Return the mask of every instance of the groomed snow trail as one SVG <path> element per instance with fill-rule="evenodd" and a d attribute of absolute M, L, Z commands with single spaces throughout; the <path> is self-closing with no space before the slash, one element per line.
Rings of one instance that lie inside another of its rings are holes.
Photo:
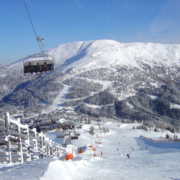
<path fill-rule="evenodd" d="M 92 125 L 84 125 L 81 131 L 81 135 L 78 141 L 72 141 L 72 143 L 78 147 L 87 146 L 85 152 L 72 160 L 60 162 L 55 162 L 58 163 L 60 168 L 59 173 L 56 177 L 64 179 L 73 180 L 137 180 L 159 180 L 176 179 L 180 178 L 179 163 L 179 156 L 180 144 L 178 143 L 167 144 L 155 143 L 150 143 L 147 141 L 140 138 L 140 135 L 147 135 L 151 137 L 162 135 L 162 133 L 148 132 L 142 131 L 144 130 L 133 129 L 134 124 L 107 123 L 104 125 L 113 131 L 106 134 L 107 135 L 102 134 L 102 140 L 100 137 L 98 141 L 102 141 L 102 144 L 98 145 L 97 150 L 98 156 L 94 158 L 94 153 L 91 148 L 87 147 L 98 138 L 96 138 L 89 135 L 89 127 Z M 50 168 L 44 175 L 41 180 L 51 180 L 50 174 L 51 174 L 50 169 L 57 168 L 57 163 L 56 165 L 52 163 Z M 98 126 L 95 126 L 95 129 L 98 133 Z M 126 156 L 130 153 L 130 159 Z M 101 152 L 103 153 L 101 157 Z M 65 173 L 65 169 L 67 170 Z"/>
<path fill-rule="evenodd" d="M 133 125 L 128 125 L 122 124 L 119 128 L 118 124 L 111 123 L 106 126 L 115 132 L 108 135 L 103 135 L 103 144 L 99 146 L 97 150 L 98 154 L 98 157 L 95 157 L 89 160 L 89 166 L 85 166 L 78 174 L 78 171 L 74 179 L 121 179 L 146 180 L 144 179 L 155 180 L 163 179 L 180 178 L 180 173 L 178 167 L 179 151 L 180 147 L 179 143 L 174 146 L 177 148 L 172 148 L 172 144 L 165 144 L 168 146 L 162 149 L 159 147 L 164 145 L 159 143 L 157 148 L 157 145 L 153 144 L 150 146 L 145 142 L 138 137 L 141 135 L 146 135 L 147 133 L 141 130 L 132 130 Z M 103 157 L 100 156 L 100 152 L 103 152 Z M 127 158 L 127 154 L 130 154 L 130 159 Z M 168 153 L 167 147 L 171 150 Z M 87 151 L 87 160 L 88 158 L 88 149 Z M 81 171 L 86 173 L 80 173 Z"/>
<path fill-rule="evenodd" d="M 165 137 L 167 132 L 163 132 L 145 131 L 132 128 L 137 124 L 130 124 L 110 123 L 110 122 L 103 125 L 111 130 L 111 133 L 101 134 L 102 138 L 96 138 L 96 135 L 92 136 L 89 133 L 89 129 L 91 125 L 83 124 L 83 128 L 78 131 L 81 133 L 78 140 L 72 140 L 72 144 L 78 147 L 82 147 L 85 149 L 84 153 L 80 154 L 72 160 L 65 161 L 64 158 L 58 159 L 51 157 L 9 167 L 1 165 L 0 174 L 0 179 L 7 180 L 11 179 L 26 180 L 61 180 L 123 180 L 165 180 L 180 179 L 180 171 L 179 167 L 180 153 L 180 143 L 154 143 L 140 138 L 140 135 L 153 138 L 158 138 L 161 136 Z M 103 142 L 97 146 L 97 152 L 98 156 L 94 158 L 94 151 L 88 146 L 92 144 L 95 146 L 95 141 Z M 99 133 L 99 127 L 95 124 L 95 131 Z M 126 154 L 131 154 L 129 159 Z M 103 153 L 101 157 L 101 152 Z"/>

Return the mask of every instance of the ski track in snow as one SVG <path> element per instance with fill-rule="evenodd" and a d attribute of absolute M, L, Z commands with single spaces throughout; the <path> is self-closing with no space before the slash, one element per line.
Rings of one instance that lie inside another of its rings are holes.
<path fill-rule="evenodd" d="M 54 100 L 53 105 L 53 106 L 57 107 L 55 106 L 60 106 L 65 100 L 65 95 L 69 92 L 70 86 L 63 84 L 64 86 L 63 90 L 59 93 L 58 97 Z"/>
<path fill-rule="evenodd" d="M 98 133 L 99 137 L 98 139 L 96 135 L 92 136 L 89 133 L 89 129 L 91 125 L 83 124 L 83 129 L 78 130 L 81 134 L 78 140 L 73 140 L 72 144 L 78 147 L 86 147 L 84 153 L 78 155 L 72 160 L 65 161 L 64 158 L 58 159 L 51 157 L 13 166 L 1 164 L 0 173 L 0 179 L 7 180 L 7 179 L 30 180 L 38 179 L 43 180 L 101 180 L 161 180 L 161 179 L 165 180 L 180 179 L 179 159 L 180 153 L 180 143 L 154 143 L 141 138 L 140 137 L 141 135 L 152 138 L 158 138 L 161 136 L 165 137 L 167 132 L 160 132 L 148 131 L 148 132 L 138 129 L 131 129 L 139 124 L 124 124 L 108 122 L 103 125 L 109 128 L 112 132 L 104 134 L 99 133 L 99 129 L 97 125 L 95 127 L 95 131 Z M 94 157 L 94 152 L 89 146 L 91 143 L 96 149 L 97 157 Z M 53 131 L 48 133 L 51 139 L 54 139 L 58 132 L 54 131 L 55 135 L 53 137 Z M 95 141 L 103 142 L 97 146 Z M 127 154 L 130 154 L 130 158 L 127 158 Z M 101 157 L 101 152 L 103 153 Z"/>
<path fill-rule="evenodd" d="M 64 84 L 63 81 L 67 79 L 74 78 L 80 79 L 84 79 L 88 81 L 95 82 L 93 83 L 98 83 L 103 85 L 103 88 L 98 92 L 106 90 L 107 89 L 111 86 L 112 82 L 107 81 L 95 80 L 87 78 L 83 78 L 75 77 L 75 75 L 78 75 L 76 74 L 72 76 L 70 76 L 62 81 L 61 82 L 64 86 L 63 90 L 59 93 L 58 97 L 54 100 L 50 108 L 51 111 L 54 110 L 67 100 L 66 98 L 65 98 L 69 91 L 71 87 L 71 86 Z M 74 100 L 78 100 L 86 98 L 84 96 L 83 98 L 73 99 Z M 97 93 L 97 92 L 92 92 L 91 96 L 92 95 L 93 95 Z M 87 104 L 88 105 L 93 107 L 93 105 Z M 100 105 L 99 107 L 101 107 Z"/>

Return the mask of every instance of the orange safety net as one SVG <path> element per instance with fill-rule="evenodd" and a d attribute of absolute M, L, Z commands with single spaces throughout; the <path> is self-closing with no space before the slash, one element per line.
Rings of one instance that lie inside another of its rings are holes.
<path fill-rule="evenodd" d="M 73 158 L 73 154 L 71 153 L 67 155 L 66 155 L 65 159 L 68 160 Z"/>

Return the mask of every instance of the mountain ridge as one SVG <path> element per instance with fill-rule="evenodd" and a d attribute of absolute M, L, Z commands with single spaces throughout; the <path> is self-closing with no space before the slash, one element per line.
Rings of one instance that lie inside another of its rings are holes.
<path fill-rule="evenodd" d="M 180 45 L 176 44 L 170 44 L 148 43 L 122 43 L 112 40 L 94 40 L 90 41 L 85 41 L 75 42 L 63 44 L 45 51 L 45 54 L 49 54 L 53 56 L 57 69 L 69 69 L 73 68 L 77 66 L 80 67 L 84 66 L 87 67 L 89 63 L 93 66 L 101 66 L 101 64 L 106 65 L 128 65 L 139 67 L 138 62 L 150 63 L 148 65 L 161 64 L 166 64 L 170 66 L 176 65 L 180 65 Z M 18 63 L 24 63 L 20 60 L 6 67 L 14 66 Z M 111 61 L 108 60 L 111 59 Z"/>
<path fill-rule="evenodd" d="M 85 114 L 94 117 L 103 117 L 107 116 L 111 118 L 122 120 L 122 119 L 139 120 L 145 119 L 150 120 L 156 119 L 161 120 L 165 116 L 166 121 L 173 122 L 179 125 L 180 114 L 179 109 L 173 110 L 171 104 L 180 105 L 180 101 L 175 100 L 180 98 L 179 76 L 180 66 L 180 45 L 173 45 L 149 43 L 121 43 L 111 40 L 94 40 L 90 41 L 85 41 L 69 43 L 47 50 L 45 53 L 52 55 L 55 58 L 56 70 L 43 75 L 38 79 L 33 75 L 29 77 L 24 77 L 21 70 L 23 60 L 8 67 L 11 76 L 1 76 L 1 80 L 5 86 L 1 86 L 1 107 L 4 109 L 12 108 L 14 110 L 23 105 L 26 112 L 30 113 L 34 111 L 40 112 L 44 109 L 50 109 L 54 110 L 63 107 L 72 107 L 76 113 Z M 167 114 L 161 109 L 165 107 Z M 150 99 L 154 96 L 159 97 L 156 99 Z"/>
<path fill-rule="evenodd" d="M 143 62 L 147 62 L 151 65 L 158 64 L 162 63 L 171 66 L 180 64 L 179 58 L 180 56 L 180 45 L 173 44 L 173 45 L 166 44 L 146 43 L 120 43 L 116 41 L 110 40 L 97 40 L 95 41 L 85 41 L 70 43 L 56 47 L 55 50 L 58 54 L 54 54 L 54 48 L 47 51 L 49 54 L 54 55 L 55 60 L 63 63 L 60 64 L 67 63 L 68 68 L 65 66 L 66 64 L 62 67 L 66 67 L 66 69 L 79 66 L 87 65 L 84 67 L 87 67 L 89 63 L 94 66 L 101 66 L 101 64 L 106 65 L 104 64 L 110 65 L 114 64 L 123 65 L 129 65 L 133 66 L 138 67 L 137 61 Z M 68 51 L 72 52 L 65 56 L 64 55 L 65 50 L 70 50 Z M 63 52 L 63 56 L 60 57 L 62 54 L 58 52 Z M 71 60 L 71 64 L 66 62 Z M 66 61 L 62 60 L 65 57 Z M 108 60 L 111 59 L 111 62 Z"/>

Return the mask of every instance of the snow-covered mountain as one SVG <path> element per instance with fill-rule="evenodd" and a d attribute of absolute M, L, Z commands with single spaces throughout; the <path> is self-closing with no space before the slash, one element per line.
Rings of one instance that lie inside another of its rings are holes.
<path fill-rule="evenodd" d="M 17 109 L 14 107 L 24 106 L 27 111 L 39 111 L 43 108 L 50 108 L 55 109 L 61 106 L 65 107 L 70 106 L 74 108 L 78 113 L 84 113 L 94 117 L 100 117 L 107 116 L 113 118 L 128 119 L 135 120 L 156 119 L 160 120 L 165 116 L 167 121 L 175 121 L 178 125 L 179 113 L 179 109 L 177 108 L 180 103 L 179 99 L 180 95 L 179 81 L 180 59 L 180 45 L 145 43 L 121 43 L 111 40 L 91 40 L 93 41 L 67 43 L 48 50 L 44 52 L 54 57 L 56 70 L 49 74 L 46 74 L 37 79 L 34 76 L 25 78 L 22 74 L 22 60 L 14 63 L 6 67 L 6 71 L 1 72 L 1 106 L 3 110 L 8 108 Z"/>
<path fill-rule="evenodd" d="M 151 66 L 161 64 L 171 66 L 180 64 L 180 45 L 155 44 L 153 43 L 120 43 L 116 41 L 110 40 L 96 40 L 98 41 L 77 42 L 65 44 L 51 49 L 46 52 L 52 55 L 56 61 L 55 62 L 58 68 L 63 66 L 67 69 L 69 68 L 76 67 L 81 68 L 79 67 L 91 68 L 108 67 L 118 65 L 124 65 L 136 67 L 140 67 L 139 62 L 143 63 L 147 63 Z"/>
<path fill-rule="evenodd" d="M 88 69 L 104 67 L 108 67 L 118 65 L 124 65 L 129 66 L 136 67 L 140 68 L 139 63 L 146 63 L 151 66 L 157 65 L 161 65 L 161 64 L 169 66 L 180 65 L 180 45 L 176 44 L 166 44 L 144 43 L 120 43 L 116 41 L 110 40 L 94 40 L 88 41 L 75 42 L 64 44 L 48 50 L 44 53 L 52 55 L 55 61 L 56 67 L 57 69 L 62 68 L 66 69 L 77 68 L 79 69 L 83 67 Z M 12 64 L 11 64 L 9 68 L 18 69 L 17 67 L 22 68 L 22 62 L 21 60 Z"/>

